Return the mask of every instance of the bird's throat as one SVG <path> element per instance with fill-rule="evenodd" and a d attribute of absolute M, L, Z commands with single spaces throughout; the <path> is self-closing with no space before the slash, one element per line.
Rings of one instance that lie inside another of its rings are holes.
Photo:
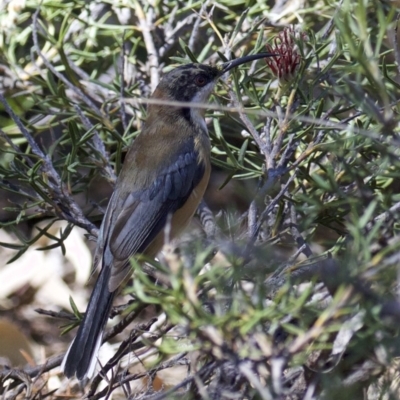
<path fill-rule="evenodd" d="M 199 127 L 207 134 L 208 132 L 206 123 L 205 118 L 205 109 L 203 108 L 191 107 L 189 110 L 191 123 L 198 126 Z"/>

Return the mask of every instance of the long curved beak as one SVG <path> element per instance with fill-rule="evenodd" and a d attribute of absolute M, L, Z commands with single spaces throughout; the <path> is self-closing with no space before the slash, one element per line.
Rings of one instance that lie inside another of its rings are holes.
<path fill-rule="evenodd" d="M 276 54 L 266 53 L 257 53 L 259 54 L 255 54 L 246 56 L 229 61 L 223 64 L 222 65 L 221 71 L 220 73 L 221 75 L 234 68 L 240 65 L 256 60 L 269 57 L 277 56 Z"/>

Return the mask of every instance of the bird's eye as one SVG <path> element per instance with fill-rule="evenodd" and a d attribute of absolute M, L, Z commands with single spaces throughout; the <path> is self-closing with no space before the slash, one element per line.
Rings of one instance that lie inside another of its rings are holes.
<path fill-rule="evenodd" d="M 207 77 L 205 75 L 201 74 L 200 74 L 196 76 L 195 75 L 194 82 L 197 85 L 195 86 L 201 87 L 205 86 L 207 82 Z"/>

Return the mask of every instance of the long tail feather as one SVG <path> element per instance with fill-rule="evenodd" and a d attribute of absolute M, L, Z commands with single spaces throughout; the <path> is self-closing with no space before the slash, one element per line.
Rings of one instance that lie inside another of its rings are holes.
<path fill-rule="evenodd" d="M 108 284 L 110 276 L 110 268 L 103 267 L 94 288 L 84 317 L 80 325 L 76 336 L 65 356 L 61 367 L 65 375 L 70 378 L 75 375 L 80 380 L 93 375 L 94 370 L 97 360 L 98 351 L 101 345 L 104 327 L 105 327 L 112 304 L 115 293 L 108 290 Z"/>

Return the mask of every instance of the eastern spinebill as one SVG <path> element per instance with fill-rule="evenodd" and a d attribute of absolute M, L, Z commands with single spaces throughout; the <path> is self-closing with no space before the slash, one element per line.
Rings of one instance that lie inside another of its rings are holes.
<path fill-rule="evenodd" d="M 103 333 L 117 290 L 131 272 L 130 258 L 139 252 L 153 258 L 161 249 L 164 242 L 164 227 L 170 222 L 170 238 L 174 238 L 186 227 L 196 210 L 208 184 L 211 170 L 210 155 L 211 145 L 204 116 L 205 112 L 204 108 L 196 108 L 196 103 L 203 103 L 207 101 L 218 79 L 232 68 L 251 61 L 271 56 L 268 52 L 235 59 L 218 66 L 214 66 L 192 63 L 180 66 L 167 73 L 160 82 L 151 97 L 163 104 L 148 104 L 147 117 L 141 132 L 134 141 L 128 152 L 106 211 L 100 230 L 94 260 L 94 268 L 102 267 L 89 301 L 87 309 L 74 340 L 68 349 L 62 364 L 62 369 L 67 377 L 75 376 L 80 380 L 93 375 L 97 359 L 97 354 L 102 342 Z M 182 106 L 177 106 L 175 102 L 182 102 Z M 174 101 L 174 105 L 167 104 Z"/>

